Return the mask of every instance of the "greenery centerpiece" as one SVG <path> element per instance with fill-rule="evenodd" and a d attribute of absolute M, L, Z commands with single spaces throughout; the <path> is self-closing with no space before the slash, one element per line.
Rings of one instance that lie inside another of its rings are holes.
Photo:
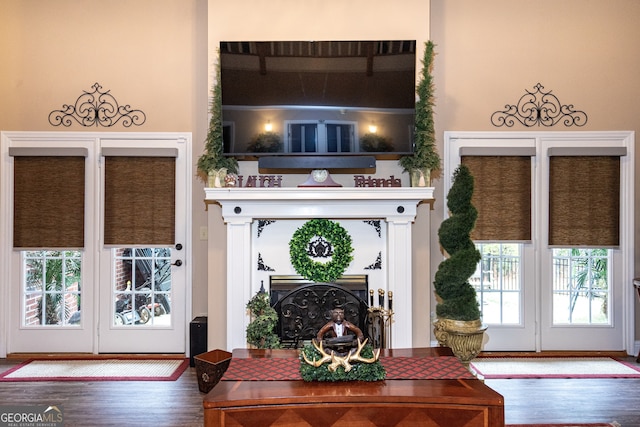
<path fill-rule="evenodd" d="M 305 362 L 305 357 L 309 360 L 318 360 L 323 356 L 316 347 L 308 344 L 301 349 L 300 358 L 301 362 L 300 369 L 301 376 L 304 381 L 328 381 L 332 382 L 341 381 L 377 381 L 384 380 L 386 376 L 386 370 L 379 360 L 372 363 L 353 363 L 348 369 L 343 366 L 337 366 L 334 371 L 330 364 L 322 364 L 316 367 Z M 374 358 L 374 351 L 371 345 L 365 344 L 360 353 L 363 358 Z"/>
<path fill-rule="evenodd" d="M 248 301 L 247 306 L 251 314 L 251 321 L 246 329 L 247 342 L 256 348 L 262 349 L 266 348 L 269 349 L 280 348 L 280 340 L 275 331 L 278 320 L 278 313 L 270 306 L 269 296 L 262 286 L 260 290 Z"/>
<path fill-rule="evenodd" d="M 468 281 L 474 273 L 481 256 L 470 236 L 474 228 L 478 213 L 471 201 L 474 189 L 474 178 L 466 165 L 460 165 L 454 172 L 452 186 L 447 196 L 447 204 L 450 214 L 449 218 L 443 221 L 438 231 L 439 242 L 448 257 L 440 263 L 435 274 L 434 286 L 437 302 L 436 308 L 435 335 L 441 345 L 448 346 L 461 361 L 466 364 L 480 352 L 485 327 L 480 320 L 481 314 L 477 300 L 476 291 Z"/>
<path fill-rule="evenodd" d="M 197 168 L 203 181 L 209 186 L 214 186 L 216 182 L 221 187 L 226 173 L 238 173 L 238 163 L 236 158 L 223 155 L 223 136 L 222 113 L 222 96 L 220 82 L 220 65 L 218 61 L 216 68 L 216 79 L 212 91 L 212 98 L 210 109 L 210 119 L 205 144 L 204 151 L 197 161 Z"/>
<path fill-rule="evenodd" d="M 434 43 L 428 40 L 425 44 L 425 52 L 422 62 L 423 66 L 418 84 L 416 88 L 418 99 L 416 103 L 414 154 L 409 156 L 404 156 L 399 159 L 399 164 L 405 172 L 410 174 L 412 186 L 430 186 L 431 172 L 440 168 L 441 160 L 436 147 L 434 119 L 433 115 L 434 99 L 433 91 L 434 91 L 433 79 L 431 74 L 433 65 L 434 49 Z"/>

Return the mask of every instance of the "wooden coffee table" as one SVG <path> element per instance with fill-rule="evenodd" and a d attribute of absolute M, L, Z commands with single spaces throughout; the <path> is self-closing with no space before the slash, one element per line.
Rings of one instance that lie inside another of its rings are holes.
<path fill-rule="evenodd" d="M 275 426 L 279 425 L 323 427 L 338 426 L 403 426 L 480 427 L 504 427 L 504 401 L 502 396 L 476 379 L 390 380 L 374 382 L 317 382 L 291 381 L 221 381 L 203 398 L 205 427 L 254 426 Z M 449 348 L 435 348 L 383 350 L 383 356 L 432 357 L 451 354 Z M 233 358 L 296 357 L 297 350 L 251 350 L 243 349 L 233 351 Z"/>

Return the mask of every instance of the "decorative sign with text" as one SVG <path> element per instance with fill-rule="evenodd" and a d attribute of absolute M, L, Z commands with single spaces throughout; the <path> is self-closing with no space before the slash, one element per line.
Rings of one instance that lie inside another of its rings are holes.
<path fill-rule="evenodd" d="M 369 175 L 366 179 L 363 175 L 354 175 L 355 187 L 402 187 L 401 179 L 397 178 L 393 175 L 386 179 L 384 178 L 373 178 Z"/>
<path fill-rule="evenodd" d="M 250 175 L 246 177 L 239 175 L 236 186 L 239 187 L 281 187 L 282 181 L 282 175 Z"/>

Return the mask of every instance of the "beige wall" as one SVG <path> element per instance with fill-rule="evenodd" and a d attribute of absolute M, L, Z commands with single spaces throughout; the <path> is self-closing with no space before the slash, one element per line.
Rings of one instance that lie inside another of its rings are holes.
<path fill-rule="evenodd" d="M 535 2 L 504 0 L 431 0 L 431 12 L 428 0 L 305 0 L 276 0 L 269 2 L 250 0 L 113 0 L 102 2 L 91 0 L 1 0 L 0 11 L 0 130 L 26 131 L 57 130 L 97 131 L 105 128 L 53 128 L 47 121 L 49 112 L 71 102 L 97 81 L 120 101 L 141 109 L 148 115 L 145 125 L 133 128 L 115 127 L 113 131 L 192 131 L 194 164 L 202 149 L 207 126 L 208 95 L 212 83 L 210 66 L 215 55 L 209 47 L 221 39 L 415 38 L 421 43 L 430 37 L 435 43 L 436 124 L 441 152 L 443 130 L 502 130 L 491 126 L 490 115 L 507 103 L 514 103 L 524 91 L 540 81 L 563 101 L 587 112 L 589 119 L 587 126 L 568 130 L 636 130 L 640 109 L 640 81 L 636 78 L 640 65 L 640 26 L 635 22 L 640 15 L 640 3 L 635 0 L 542 0 Z M 430 277 L 425 277 L 428 268 L 422 260 L 429 258 L 434 267 L 441 261 L 437 241 L 425 242 L 420 238 L 430 226 L 434 236 L 443 215 L 442 181 L 436 181 L 436 200 L 430 224 L 419 215 L 414 234 L 414 274 L 419 284 L 414 295 L 414 322 L 425 328 L 414 328 L 414 344 L 423 345 L 429 342 L 428 304 Z M 207 302 L 207 244 L 198 238 L 199 228 L 207 224 L 201 181 L 193 180 L 193 315 L 206 314 L 208 303 L 224 308 L 224 293 L 210 295 Z M 209 273 L 223 289 L 224 263 L 218 262 Z M 212 227 L 209 237 L 224 243 L 224 227 Z M 640 318 L 637 314 L 636 336 L 640 336 Z M 526 130 L 522 126 L 507 130 Z M 565 129 L 558 125 L 549 130 Z M 640 276 L 640 262 L 635 271 Z"/>
<path fill-rule="evenodd" d="M 63 131 L 192 132 L 194 145 L 193 152 L 194 158 L 201 154 L 207 126 L 208 95 L 207 68 L 207 0 L 112 0 L 105 2 L 90 0 L 57 0 L 53 2 L 33 0 L 2 0 L 0 7 L 0 131 Z M 73 104 L 83 91 L 92 91 L 91 86 L 98 82 L 120 102 L 145 112 L 147 119 L 143 125 L 126 128 L 118 124 L 112 128 L 97 127 L 85 128 L 76 123 L 70 128 L 49 125 L 48 116 L 52 110 L 61 109 L 64 103 Z M 206 225 L 206 214 L 203 199 L 203 184 L 194 178 L 193 199 L 194 243 L 192 267 L 194 271 L 193 315 L 206 314 L 206 242 L 198 239 L 199 225 Z"/>
<path fill-rule="evenodd" d="M 423 46 L 429 37 L 429 0 L 304 0 L 275 0 L 268 2 L 252 0 L 237 0 L 230 2 L 209 0 L 210 85 L 214 74 L 214 65 L 217 61 L 217 48 L 221 40 L 316 40 L 415 39 L 418 46 Z M 430 280 L 428 276 L 429 268 L 424 262 L 415 262 L 414 276 L 423 284 L 415 289 L 413 296 L 414 303 L 413 324 L 414 344 L 424 346 L 430 343 L 430 318 L 428 306 Z M 226 304 L 223 298 L 226 282 L 224 273 L 221 267 L 218 271 L 209 270 L 209 277 L 215 291 L 209 293 L 209 305 L 218 316 L 217 321 L 225 322 Z M 209 348 L 225 348 L 226 338 L 221 330 L 209 328 Z M 416 241 L 413 246 L 418 250 L 422 260 L 428 259 L 428 248 L 423 241 Z M 210 255 L 210 264 L 219 263 L 216 255 L 223 252 L 225 242 L 220 240 L 217 252 Z M 428 227 L 427 215 L 423 213 L 419 218 L 420 223 L 417 229 Z M 395 176 L 401 176 L 401 170 L 395 165 Z M 214 227 L 220 229 L 221 219 Z"/>
<path fill-rule="evenodd" d="M 640 69 L 640 25 L 640 2 L 633 0 L 616 0 L 605 2 L 594 0 L 544 0 L 532 2 L 505 0 L 431 0 L 431 38 L 436 45 L 434 77 L 436 89 L 436 128 L 440 139 L 444 131 L 523 130 L 590 130 L 640 130 L 640 81 L 637 76 Z M 538 82 L 553 92 L 563 104 L 574 104 L 575 108 L 587 112 L 588 123 L 580 128 L 557 125 L 551 128 L 527 128 L 521 125 L 510 128 L 496 128 L 491 125 L 490 115 L 507 104 L 515 104 L 526 88 L 530 90 Z M 432 222 L 434 228 L 443 218 L 443 196 L 439 191 Z M 640 315 L 636 309 L 636 340 L 640 335 Z M 640 275 L 640 252 L 636 252 L 635 274 Z M 433 249 L 432 265 L 438 265 L 437 251 Z M 640 165 L 640 151 L 636 150 L 635 164 Z M 640 175 L 636 174 L 635 189 L 640 188 Z M 637 224 L 639 199 L 636 195 L 635 208 Z M 640 241 L 636 231 L 636 248 Z"/>

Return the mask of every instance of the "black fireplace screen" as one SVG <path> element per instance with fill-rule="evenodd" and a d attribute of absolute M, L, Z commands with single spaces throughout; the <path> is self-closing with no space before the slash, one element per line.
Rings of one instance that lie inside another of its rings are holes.
<path fill-rule="evenodd" d="M 358 283 L 351 282 L 346 284 L 330 283 L 308 283 L 299 285 L 291 290 L 283 291 L 282 286 L 272 280 L 271 299 L 273 307 L 278 314 L 279 319 L 276 332 L 279 336 L 284 347 L 298 347 L 303 341 L 313 339 L 321 327 L 331 319 L 331 311 L 335 308 L 342 308 L 345 313 L 345 318 L 359 327 L 367 337 L 369 329 L 367 325 L 368 306 L 366 302 L 367 288 L 366 276 L 359 276 Z"/>

